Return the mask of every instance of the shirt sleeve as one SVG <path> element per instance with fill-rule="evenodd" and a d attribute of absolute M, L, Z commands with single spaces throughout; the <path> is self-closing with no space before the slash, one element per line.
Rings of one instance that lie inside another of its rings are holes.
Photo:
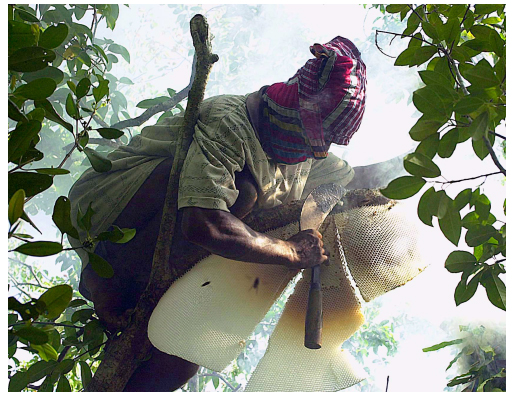
<path fill-rule="evenodd" d="M 230 98 L 219 98 L 213 107 L 211 101 L 205 101 L 205 108 L 195 127 L 193 138 L 181 171 L 178 196 L 178 208 L 189 207 L 198 207 L 208 209 L 215 209 L 229 212 L 229 208 L 235 203 L 239 193 L 235 186 L 235 173 L 242 170 L 246 162 L 246 153 L 242 130 L 252 128 L 244 111 L 244 101 L 240 107 L 230 104 Z"/>
<path fill-rule="evenodd" d="M 302 195 L 303 200 L 313 189 L 322 184 L 329 183 L 334 183 L 345 186 L 353 179 L 355 173 L 352 167 L 346 161 L 339 158 L 330 152 L 327 158 L 319 160 L 313 160 L 310 172 Z"/>

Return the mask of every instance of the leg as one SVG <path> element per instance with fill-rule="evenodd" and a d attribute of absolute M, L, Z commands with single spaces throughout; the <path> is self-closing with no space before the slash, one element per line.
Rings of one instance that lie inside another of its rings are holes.
<path fill-rule="evenodd" d="M 124 390 L 126 392 L 169 392 L 177 389 L 186 384 L 189 379 L 196 374 L 199 366 L 182 359 L 178 357 L 169 355 L 153 348 L 150 359 L 142 363 L 134 373 L 127 384 Z"/>

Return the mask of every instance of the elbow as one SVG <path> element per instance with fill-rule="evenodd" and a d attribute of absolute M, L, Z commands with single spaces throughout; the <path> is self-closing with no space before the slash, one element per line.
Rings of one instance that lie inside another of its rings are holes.
<path fill-rule="evenodd" d="M 183 236 L 186 241 L 198 245 L 204 245 L 201 243 L 207 241 L 213 237 L 212 236 L 210 224 L 205 216 L 203 208 L 189 207 L 184 209 L 181 227 Z"/>

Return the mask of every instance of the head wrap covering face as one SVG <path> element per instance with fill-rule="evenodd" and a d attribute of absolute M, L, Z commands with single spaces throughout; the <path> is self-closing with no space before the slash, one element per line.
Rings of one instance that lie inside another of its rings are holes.
<path fill-rule="evenodd" d="M 263 126 L 260 136 L 263 148 L 270 156 L 280 163 L 293 164 L 302 162 L 309 158 L 322 159 L 326 157 L 331 143 L 347 145 L 350 139 L 360 126 L 365 108 L 366 68 L 355 45 L 348 39 L 339 36 L 323 45 L 317 43 L 310 47 L 310 51 L 316 58 L 310 60 L 287 82 L 274 84 L 268 87 L 262 97 L 263 103 L 261 116 Z"/>

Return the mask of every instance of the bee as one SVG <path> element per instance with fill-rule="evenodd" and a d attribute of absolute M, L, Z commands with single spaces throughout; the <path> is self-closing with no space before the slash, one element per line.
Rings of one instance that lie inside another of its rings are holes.
<path fill-rule="evenodd" d="M 258 293 L 258 289 L 260 282 L 260 281 L 259 277 L 256 277 L 253 282 L 252 286 L 251 286 L 250 290 L 253 289 L 255 289 L 256 294 Z"/>

